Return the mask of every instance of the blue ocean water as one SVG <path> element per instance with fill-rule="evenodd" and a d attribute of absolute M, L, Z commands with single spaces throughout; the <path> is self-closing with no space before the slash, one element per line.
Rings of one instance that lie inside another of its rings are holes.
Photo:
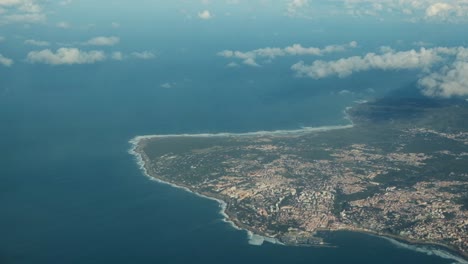
<path fill-rule="evenodd" d="M 152 134 L 215 132 L 240 132 L 344 124 L 342 110 L 354 101 L 384 94 L 393 87 L 403 87 L 413 82 L 412 75 L 388 73 L 379 77 L 372 73 L 342 80 L 311 82 L 305 79 L 295 78 L 280 65 L 267 71 L 258 71 L 241 68 L 226 72 L 222 60 L 208 68 L 184 67 L 178 59 L 162 57 L 157 61 L 119 64 L 111 62 L 93 65 L 66 67 L 54 67 L 20 64 L 10 69 L 2 69 L 0 84 L 0 263 L 273 263 L 453 263 L 453 260 L 396 246 L 387 240 L 367 235 L 347 232 L 330 234 L 329 240 L 338 248 L 312 248 L 290 247 L 268 244 L 259 247 L 248 244 L 246 233 L 232 228 L 222 220 L 217 203 L 171 187 L 150 181 L 140 172 L 132 156 L 127 153 L 130 147 L 128 140 L 137 135 Z M 351 87 L 354 93 L 341 96 L 338 92 Z M 173 82 L 172 88 L 161 88 L 161 83 Z M 369 92 L 368 89 L 379 86 L 379 90 Z M 203 62 L 201 57 L 192 60 Z"/>

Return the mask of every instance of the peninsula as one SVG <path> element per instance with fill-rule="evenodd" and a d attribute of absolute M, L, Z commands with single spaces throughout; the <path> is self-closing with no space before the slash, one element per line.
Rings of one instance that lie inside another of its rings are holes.
<path fill-rule="evenodd" d="M 373 233 L 419 243 L 444 245 L 468 257 L 468 102 L 460 100 L 394 99 L 383 99 L 359 104 L 346 111 L 354 125 L 319 129 L 305 129 L 294 131 L 263 132 L 240 134 L 172 135 L 143 136 L 135 138 L 132 153 L 138 157 L 146 174 L 151 177 L 189 190 L 202 195 L 224 201 L 228 218 L 238 226 L 259 235 L 271 238 L 288 245 L 321 245 L 325 242 L 317 235 L 322 231 L 348 230 Z"/>

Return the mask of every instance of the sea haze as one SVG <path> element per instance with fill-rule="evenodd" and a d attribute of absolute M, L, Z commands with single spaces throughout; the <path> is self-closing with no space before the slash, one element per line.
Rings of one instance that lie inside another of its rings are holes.
<path fill-rule="evenodd" d="M 392 70 L 372 69 L 341 78 L 335 76 L 316 79 L 298 76 L 290 67 L 300 61 L 310 64 L 318 59 L 326 61 L 380 51 L 381 46 L 390 46 L 396 50 L 420 49 L 413 44 L 423 40 L 433 46 L 464 46 L 467 29 L 449 22 L 409 22 L 403 19 L 390 20 L 367 16 L 329 17 L 323 20 L 311 19 L 308 14 L 287 14 L 290 0 L 280 4 L 269 1 L 222 1 L 230 3 L 209 3 L 214 1 L 133 1 L 82 1 L 55 3 L 31 2 L 38 5 L 46 19 L 39 21 L 10 21 L 8 15 L 29 13 L 19 4 L 0 4 L 0 36 L 0 54 L 15 61 L 11 66 L 0 65 L 0 263 L 194 263 L 306 263 L 453 263 L 458 260 L 428 246 L 408 247 L 379 237 L 349 232 L 327 234 L 327 240 L 338 247 L 328 248 L 290 247 L 265 243 L 261 246 L 250 245 L 245 231 L 235 229 L 223 220 L 218 203 L 148 179 L 142 174 L 133 156 L 128 154 L 129 140 L 138 135 L 229 132 L 236 133 L 349 124 L 342 111 L 359 101 L 402 94 L 420 97 L 418 81 L 427 69 Z M 268 47 L 282 48 L 298 43 L 305 47 L 323 48 L 328 45 L 348 45 L 352 40 L 358 43 L 356 47 L 320 56 L 289 56 L 257 59 L 258 66 L 247 66 L 241 59 L 223 57 L 216 54 L 222 50 L 247 51 Z M 50 59 L 33 60 L 27 53 L 48 50 L 56 54 L 58 48 L 78 48 L 81 52 L 95 50 L 105 52 L 105 59 L 86 63 L 57 63 Z M 118 43 L 106 46 L 92 45 L 86 42 L 97 36 L 118 37 Z M 24 44 L 27 39 L 48 41 L 48 47 Z M 199 19 L 199 12 L 210 10 L 210 19 Z M 122 59 L 113 58 L 116 52 L 121 52 Z"/>

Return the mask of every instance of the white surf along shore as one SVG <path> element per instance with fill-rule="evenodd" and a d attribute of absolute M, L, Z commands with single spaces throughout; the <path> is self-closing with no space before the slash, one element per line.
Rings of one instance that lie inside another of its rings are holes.
<path fill-rule="evenodd" d="M 438 256 L 438 257 L 454 261 L 453 264 L 468 264 L 468 261 L 465 260 L 459 256 L 456 255 L 443 249 L 436 248 L 429 245 L 408 244 L 395 240 L 395 239 L 383 236 L 378 236 L 381 238 L 385 239 L 391 243 L 395 246 L 399 248 L 405 249 L 417 252 L 431 256 L 432 255 Z"/>
<path fill-rule="evenodd" d="M 233 221 L 231 221 L 226 213 L 227 204 L 225 201 L 194 192 L 189 189 L 188 188 L 164 181 L 150 175 L 145 166 L 145 161 L 142 155 L 138 150 L 139 144 L 142 140 L 146 140 L 155 138 L 194 137 L 238 137 L 261 136 L 276 136 L 299 135 L 315 132 L 323 132 L 333 130 L 352 128 L 354 125 L 352 123 L 348 125 L 334 126 L 310 127 L 306 127 L 299 129 L 291 130 L 262 131 L 242 133 L 212 133 L 190 134 L 177 134 L 155 135 L 150 135 L 136 136 L 128 142 L 132 145 L 128 153 L 134 156 L 140 169 L 143 173 L 146 176 L 151 180 L 177 188 L 182 189 L 198 196 L 218 202 L 220 206 L 220 210 L 219 212 L 223 217 L 223 221 L 229 224 L 234 228 L 238 230 L 243 230 L 247 232 L 249 244 L 254 245 L 262 245 L 265 241 L 274 244 L 282 244 L 281 242 L 274 238 L 262 236 L 251 232 L 251 231 L 238 227 Z M 351 119 L 345 118 L 348 119 L 351 123 Z"/>
<path fill-rule="evenodd" d="M 182 189 L 195 195 L 203 198 L 216 201 L 219 205 L 220 209 L 219 213 L 223 218 L 222 220 L 235 229 L 247 232 L 248 243 L 252 245 L 259 246 L 265 242 L 284 245 L 275 238 L 263 236 L 237 226 L 229 217 L 226 212 L 227 204 L 225 201 L 194 192 L 188 188 L 164 181 L 150 175 L 146 169 L 144 159 L 141 153 L 137 151 L 140 141 L 154 138 L 195 137 L 234 137 L 269 136 L 295 136 L 318 132 L 324 132 L 334 130 L 348 129 L 355 126 L 347 111 L 353 107 L 348 107 L 343 111 L 344 119 L 348 121 L 348 125 L 323 126 L 319 127 L 305 127 L 298 129 L 288 130 L 263 131 L 240 133 L 228 133 L 230 132 L 214 133 L 184 134 L 160 134 L 136 136 L 129 141 L 131 147 L 128 153 L 134 156 L 141 171 L 151 180 L 177 188 Z M 442 258 L 449 259 L 461 264 L 468 264 L 468 262 L 454 254 L 442 249 L 431 248 L 427 246 L 408 244 L 383 236 L 378 236 L 384 239 L 386 239 L 397 247 L 422 253 L 429 255 L 436 255 Z M 355 102 L 359 104 L 367 102 L 367 101 Z"/>

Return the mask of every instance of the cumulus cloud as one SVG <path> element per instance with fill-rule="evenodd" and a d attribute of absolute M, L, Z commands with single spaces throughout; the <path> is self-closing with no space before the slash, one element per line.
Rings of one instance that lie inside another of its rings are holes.
<path fill-rule="evenodd" d="M 352 94 L 354 93 L 348 90 L 345 89 L 340 91 L 339 90 L 338 94 L 343 96 Z"/>
<path fill-rule="evenodd" d="M 255 67 L 259 67 L 260 65 L 256 63 L 256 61 L 252 58 L 247 58 L 243 60 L 243 63 L 247 65 Z"/>
<path fill-rule="evenodd" d="M 396 52 L 390 50 L 383 54 L 369 53 L 364 56 L 355 56 L 334 61 L 324 61 L 320 60 L 314 61 L 311 65 L 307 65 L 302 61 L 295 64 L 291 67 L 299 76 L 306 76 L 317 79 L 333 76 L 337 76 L 341 78 L 348 76 L 356 72 L 371 70 L 391 70 L 414 69 L 422 69 L 427 68 L 442 60 L 437 50 L 421 48 L 419 51 L 415 50 Z"/>
<path fill-rule="evenodd" d="M 161 84 L 160 87 L 163 88 L 168 89 L 173 87 L 171 83 L 166 82 L 166 83 Z"/>
<path fill-rule="evenodd" d="M 0 9 L 2 14 L 0 17 L 0 25 L 16 23 L 24 23 L 28 24 L 33 23 L 42 23 L 46 21 L 46 15 L 43 11 L 42 7 L 37 0 L 0 0 Z"/>
<path fill-rule="evenodd" d="M 422 89 L 422 93 L 428 96 L 435 97 L 444 97 L 446 98 L 454 96 L 468 96 L 468 61 L 455 61 L 452 65 L 443 67 L 439 72 L 436 72 L 424 77 L 418 81 Z"/>
<path fill-rule="evenodd" d="M 28 24 L 33 23 L 41 23 L 45 22 L 46 18 L 45 14 L 37 13 L 19 13 L 21 14 L 16 14 L 6 15 L 2 17 L 2 18 L 1 24 L 24 23 Z"/>
<path fill-rule="evenodd" d="M 299 10 L 300 10 L 308 6 L 309 5 L 308 0 L 289 0 L 287 4 L 287 11 L 288 15 L 293 16 L 297 14 L 298 14 Z"/>
<path fill-rule="evenodd" d="M 226 67 L 231 68 L 239 67 L 239 65 L 235 62 L 231 62 L 227 64 Z"/>
<path fill-rule="evenodd" d="M 442 16 L 446 15 L 447 12 L 453 9 L 453 6 L 447 3 L 439 2 L 440 3 L 435 3 L 426 8 L 426 16 L 430 17 L 437 16 Z"/>
<path fill-rule="evenodd" d="M 213 17 L 209 10 L 205 10 L 203 11 L 202 11 L 198 13 L 198 17 L 201 19 L 207 20 L 213 18 Z"/>
<path fill-rule="evenodd" d="M 330 45 L 323 48 L 311 47 L 304 47 L 300 44 L 294 44 L 285 48 L 271 47 L 262 48 L 246 52 L 230 50 L 224 50 L 217 53 L 217 55 L 223 57 L 227 58 L 240 59 L 244 64 L 252 66 L 259 66 L 259 64 L 255 61 L 260 58 L 271 60 L 277 57 L 292 56 L 302 56 L 306 55 L 313 56 L 320 56 L 331 53 L 340 52 L 344 51 L 349 48 L 353 48 L 357 47 L 357 41 L 353 41 L 349 43 L 344 45 Z"/>
<path fill-rule="evenodd" d="M 421 74 L 418 83 L 423 94 L 427 96 L 436 97 L 468 96 L 468 49 L 463 47 L 436 47 L 429 49 L 422 48 L 418 50 L 401 51 L 397 52 L 389 48 L 384 50 L 383 54 L 369 53 L 363 56 L 356 56 L 330 61 L 326 61 L 318 60 L 309 65 L 306 64 L 302 61 L 292 65 L 291 69 L 299 76 L 317 79 L 333 76 L 337 76 L 343 78 L 357 72 L 372 70 L 420 70 Z M 440 68 L 442 62 L 444 66 Z"/>
<path fill-rule="evenodd" d="M 23 11 L 28 12 L 40 12 L 42 9 L 38 3 L 37 2 L 39 1 L 31 0 L 0 0 L 0 7 L 9 8 L 16 8 Z"/>
<path fill-rule="evenodd" d="M 114 52 L 112 52 L 109 57 L 113 60 L 120 61 L 131 59 L 146 60 L 155 59 L 156 57 L 156 55 L 152 52 L 148 51 L 136 52 L 132 52 L 128 54 L 118 51 Z"/>
<path fill-rule="evenodd" d="M 105 56 L 104 52 L 95 50 L 91 51 L 83 51 L 76 48 L 60 48 L 55 52 L 48 49 L 37 51 L 32 51 L 28 53 L 27 57 L 27 61 L 31 63 L 40 63 L 54 65 L 61 65 L 84 64 L 91 64 L 105 60 L 106 56 Z"/>
<path fill-rule="evenodd" d="M 67 22 L 61 21 L 63 22 L 58 22 L 56 25 L 56 27 L 64 29 L 67 29 L 71 27 L 69 23 Z"/>
<path fill-rule="evenodd" d="M 59 5 L 66 6 L 71 4 L 72 2 L 72 0 L 62 0 L 64 1 L 60 1 L 59 4 Z"/>
<path fill-rule="evenodd" d="M 117 60 L 120 61 L 124 59 L 124 57 L 122 53 L 123 52 L 113 52 L 111 56 L 111 57 L 113 60 Z"/>
<path fill-rule="evenodd" d="M 156 58 L 156 55 L 153 53 L 149 51 L 144 51 L 142 52 L 132 52 L 131 55 L 133 58 L 147 60 Z"/>
<path fill-rule="evenodd" d="M 6 6 L 17 5 L 21 3 L 23 1 L 19 0 L 0 0 L 0 6 Z"/>
<path fill-rule="evenodd" d="M 14 62 L 13 61 L 12 59 L 6 57 L 1 54 L 0 55 L 0 64 L 4 66 L 8 67 L 12 66 Z"/>
<path fill-rule="evenodd" d="M 468 22 L 468 1 L 464 0 L 383 0 L 376 1 L 374 0 L 344 0 L 322 1 L 288 0 L 287 11 L 288 15 L 293 15 L 299 12 L 312 12 L 314 17 L 337 15 L 341 16 L 345 15 L 349 15 L 357 17 L 368 16 L 373 16 L 385 19 L 385 16 L 391 14 L 394 19 L 400 19 L 412 22 L 420 21 L 439 22 Z"/>
<path fill-rule="evenodd" d="M 29 39 L 24 41 L 24 44 L 36 46 L 49 46 L 50 44 L 49 42 L 45 41 L 36 40 L 32 39 Z"/>
<path fill-rule="evenodd" d="M 120 40 L 118 37 L 112 36 L 110 37 L 100 36 L 91 39 L 86 42 L 87 45 L 102 46 L 112 46 L 117 44 L 121 41 Z"/>
<path fill-rule="evenodd" d="M 414 46 L 425 47 L 429 46 L 433 46 L 433 44 L 429 42 L 421 41 L 417 41 L 412 43 Z"/>

